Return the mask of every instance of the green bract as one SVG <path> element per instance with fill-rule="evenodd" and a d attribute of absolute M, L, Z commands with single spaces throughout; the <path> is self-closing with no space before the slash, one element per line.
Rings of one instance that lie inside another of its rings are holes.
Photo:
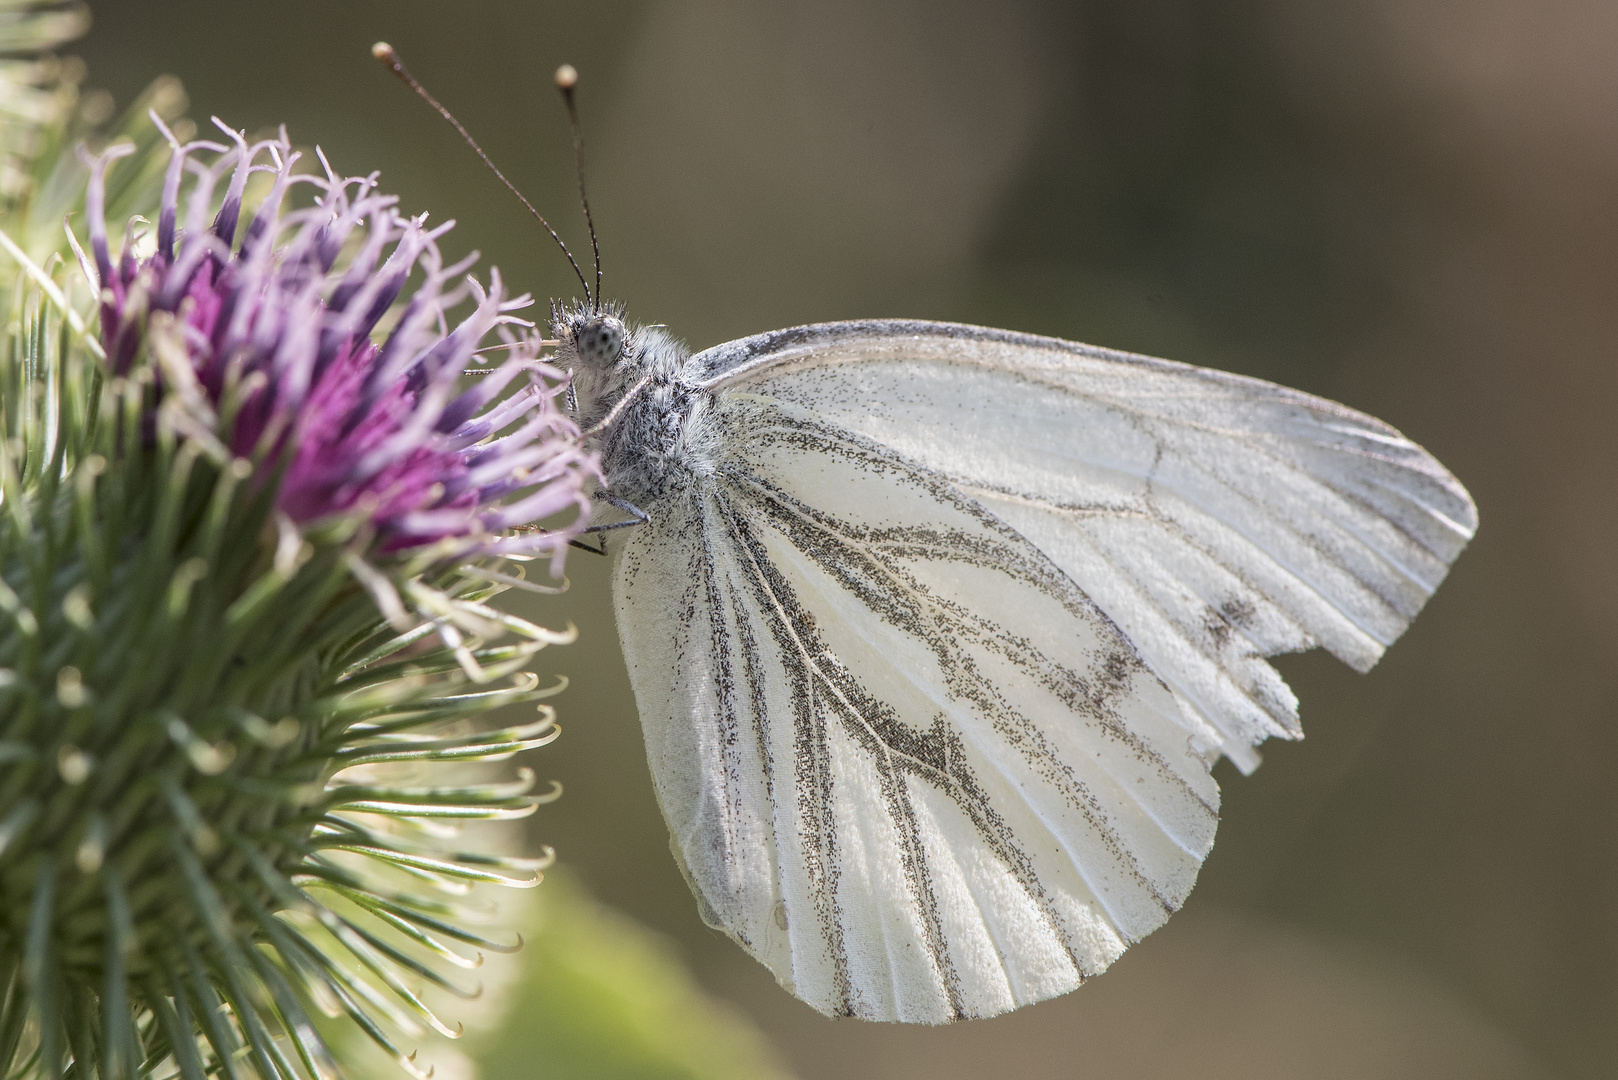
<path fill-rule="evenodd" d="M 556 737 L 549 708 L 494 731 L 473 721 L 490 710 L 548 696 L 525 665 L 543 645 L 567 639 L 486 606 L 490 596 L 521 581 L 521 570 L 468 543 L 389 548 L 379 540 L 369 504 L 298 523 L 276 507 L 291 448 L 229 454 L 230 410 L 201 410 L 180 370 L 193 340 L 176 331 L 187 315 L 119 314 L 146 331 L 127 368 L 109 367 L 99 335 L 99 300 L 64 248 L 62 214 L 83 198 L 84 167 L 68 151 L 85 118 L 66 67 L 39 55 L 0 71 L 0 112 L 21 116 L 20 102 L 52 102 L 7 129 L 0 226 L 0 638 L 0 1075 L 320 1077 L 339 1073 L 310 1014 L 345 1015 L 412 1069 L 398 1041 L 429 1029 L 455 1034 L 422 1000 L 423 986 L 465 996 L 477 992 L 443 971 L 477 966 L 478 950 L 514 947 L 472 931 L 456 899 L 477 883 L 530 887 L 542 862 L 458 849 L 461 821 L 524 817 L 548 797 L 531 797 L 532 773 L 490 782 L 463 763 L 504 759 Z M 144 112 L 177 113 L 179 88 L 164 83 L 123 126 L 138 151 L 108 182 L 108 218 L 156 218 L 167 151 Z M 77 8 L 0 2 L 0 31 L 51 17 L 65 33 Z M 49 47 L 49 33 L 0 42 L 0 51 Z"/>

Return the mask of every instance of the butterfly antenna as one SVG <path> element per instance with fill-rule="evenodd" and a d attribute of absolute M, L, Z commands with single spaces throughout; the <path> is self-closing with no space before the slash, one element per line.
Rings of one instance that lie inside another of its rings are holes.
<path fill-rule="evenodd" d="M 578 81 L 578 73 L 571 64 L 563 64 L 555 72 L 555 82 L 563 97 L 568 114 L 572 132 L 578 189 L 592 247 L 593 266 L 595 275 L 595 296 L 600 298 L 602 276 L 598 244 L 586 192 L 583 153 L 582 127 L 575 102 L 575 91 Z"/>
<path fill-rule="evenodd" d="M 463 125 L 438 101 L 426 89 L 405 67 L 394 49 L 386 42 L 377 42 L 372 49 L 373 55 L 451 124 L 481 160 L 538 221 L 556 243 L 572 267 L 586 294 L 586 300 L 593 305 L 595 301 L 588 282 L 570 250 L 550 224 L 499 169 Z M 592 248 L 596 244 L 592 229 Z"/>

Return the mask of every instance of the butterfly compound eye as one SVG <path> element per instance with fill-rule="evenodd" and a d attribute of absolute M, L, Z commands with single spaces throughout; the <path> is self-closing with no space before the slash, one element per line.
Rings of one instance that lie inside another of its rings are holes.
<path fill-rule="evenodd" d="M 597 317 L 585 321 L 576 332 L 576 346 L 581 359 L 594 366 L 609 367 L 617 363 L 623 356 L 626 335 L 625 328 L 619 320 L 609 317 Z"/>

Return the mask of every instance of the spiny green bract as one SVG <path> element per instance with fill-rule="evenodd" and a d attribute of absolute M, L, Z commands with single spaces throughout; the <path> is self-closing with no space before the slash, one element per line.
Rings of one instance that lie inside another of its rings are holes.
<path fill-rule="evenodd" d="M 179 423 L 148 350 L 114 378 L 85 319 L 96 304 L 35 213 L 60 202 L 62 184 L 83 184 L 83 169 L 59 153 L 74 123 L 72 87 L 56 87 L 65 109 L 41 121 L 31 168 L 4 212 L 0 374 L 0 1076 L 330 1077 L 339 1071 L 309 1014 L 346 1015 L 410 1068 L 397 1040 L 431 1028 L 454 1034 L 423 1002 L 420 986 L 474 995 L 441 969 L 477 965 L 477 950 L 513 947 L 473 932 L 455 899 L 473 884 L 534 885 L 541 862 L 452 850 L 458 821 L 523 817 L 538 804 L 527 769 L 515 781 L 469 783 L 456 763 L 503 759 L 555 737 L 551 713 L 501 730 L 481 730 L 471 717 L 549 694 L 522 666 L 555 636 L 485 605 L 517 578 L 485 558 L 378 557 L 363 514 L 296 527 L 274 510 L 279 461 L 220 457 Z M 163 157 L 153 153 L 122 173 L 108 191 L 112 213 L 154 212 Z M 373 595 L 391 588 L 408 599 L 383 620 Z M 144 147 L 158 140 L 136 117 L 125 125 Z M 180 98 L 168 83 L 156 91 L 171 114 Z"/>

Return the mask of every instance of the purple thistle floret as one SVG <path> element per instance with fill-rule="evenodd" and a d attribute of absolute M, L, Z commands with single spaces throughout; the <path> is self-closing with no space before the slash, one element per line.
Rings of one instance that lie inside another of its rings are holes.
<path fill-rule="evenodd" d="M 396 210 L 397 198 L 376 192 L 376 176 L 339 178 L 320 155 L 324 175 L 299 174 L 286 134 L 252 144 L 215 120 L 234 144 L 170 139 L 173 150 L 164 185 L 154 252 L 138 258 L 132 224 L 116 262 L 110 251 L 105 219 L 104 172 L 130 148 L 114 146 L 92 160 L 87 206 L 91 258 L 80 258 L 100 297 L 101 337 L 113 375 L 126 375 L 143 348 L 153 349 L 163 390 L 178 394 L 235 457 L 281 469 L 276 508 L 297 524 L 358 515 L 369 521 L 382 553 L 438 544 L 458 556 L 473 554 L 551 555 L 553 568 L 590 513 L 589 494 L 599 476 L 595 458 L 580 447 L 578 428 L 558 407 L 567 376 L 536 359 L 540 344 L 530 325 L 511 313 L 530 304 L 529 296 L 506 299 L 497 270 L 486 289 L 465 273 L 477 255 L 446 268 L 436 242 L 454 222 L 431 229 Z M 273 184 L 245 229 L 238 229 L 248 182 L 253 173 L 271 173 Z M 459 389 L 464 370 L 478 368 L 491 335 L 505 356 L 468 389 Z M 316 189 L 312 206 L 286 208 L 296 184 Z M 469 298 L 474 308 L 452 329 L 445 313 Z M 392 310 L 398 317 L 380 346 L 371 335 Z M 400 305 L 414 270 L 422 279 Z M 191 179 L 182 217 L 182 181 Z"/>

